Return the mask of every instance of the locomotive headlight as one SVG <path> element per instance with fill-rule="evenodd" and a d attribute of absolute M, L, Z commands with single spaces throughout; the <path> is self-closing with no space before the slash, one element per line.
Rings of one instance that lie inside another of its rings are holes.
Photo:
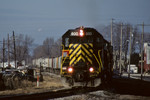
<path fill-rule="evenodd" d="M 92 72 L 94 72 L 94 68 L 92 67 L 90 67 L 89 71 Z"/>
<path fill-rule="evenodd" d="M 80 29 L 79 36 L 82 37 L 84 36 L 84 33 L 82 29 Z"/>
<path fill-rule="evenodd" d="M 73 73 L 73 68 L 71 67 L 69 67 L 68 70 L 69 73 Z"/>

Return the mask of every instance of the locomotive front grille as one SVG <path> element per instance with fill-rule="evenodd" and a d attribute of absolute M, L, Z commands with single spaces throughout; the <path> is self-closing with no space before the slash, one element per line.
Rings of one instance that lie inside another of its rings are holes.
<path fill-rule="evenodd" d="M 71 66 L 76 64 L 80 62 L 89 62 L 92 66 L 93 61 L 92 63 L 93 48 L 93 44 L 89 43 L 90 44 L 84 43 L 82 44 L 70 44 L 69 47 L 69 54 L 70 58 L 69 56 L 70 61 L 69 65 Z"/>

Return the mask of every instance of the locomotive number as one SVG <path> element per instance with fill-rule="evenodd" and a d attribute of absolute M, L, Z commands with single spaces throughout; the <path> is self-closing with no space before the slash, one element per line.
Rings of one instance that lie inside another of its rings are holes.
<path fill-rule="evenodd" d="M 71 36 L 78 36 L 79 35 L 78 32 L 71 32 Z"/>
<path fill-rule="evenodd" d="M 79 36 L 79 33 L 77 32 L 71 32 L 71 36 Z M 92 32 L 86 32 L 85 36 L 86 35 L 92 35 Z"/>

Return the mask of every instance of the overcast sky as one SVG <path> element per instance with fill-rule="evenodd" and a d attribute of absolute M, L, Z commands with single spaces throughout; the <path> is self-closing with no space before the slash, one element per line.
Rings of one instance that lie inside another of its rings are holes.
<path fill-rule="evenodd" d="M 34 38 L 34 43 L 38 44 L 42 44 L 43 40 L 47 37 L 53 37 L 56 39 L 60 38 L 68 29 L 72 29 L 81 26 L 98 28 L 97 27 L 101 25 L 106 25 L 110 24 L 111 18 L 112 18 L 116 19 L 113 21 L 118 22 L 123 22 L 127 23 L 128 22 L 135 25 L 135 24 L 139 24 L 143 22 L 143 20 L 145 24 L 150 24 L 150 0 L 0 0 L 0 40 L 1 42 L 3 38 L 6 38 L 8 33 L 11 35 L 13 30 L 15 31 L 15 34 L 26 34 L 31 37 Z M 145 30 L 146 30 L 150 29 L 150 28 L 146 27 Z"/>

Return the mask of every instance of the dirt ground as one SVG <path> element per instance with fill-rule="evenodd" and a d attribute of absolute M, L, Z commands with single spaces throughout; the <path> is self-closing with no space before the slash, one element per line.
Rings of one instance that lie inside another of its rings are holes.
<path fill-rule="evenodd" d="M 39 83 L 39 87 L 37 87 L 37 82 L 25 81 L 23 82 L 24 84 L 25 85 L 20 88 L 13 90 L 8 90 L 0 91 L 0 96 L 9 95 L 21 94 L 36 93 L 49 91 L 51 90 L 63 88 L 63 86 L 61 82 L 60 77 L 55 77 L 57 76 L 51 75 L 51 76 L 47 74 L 43 75 L 43 82 L 41 82 Z"/>

